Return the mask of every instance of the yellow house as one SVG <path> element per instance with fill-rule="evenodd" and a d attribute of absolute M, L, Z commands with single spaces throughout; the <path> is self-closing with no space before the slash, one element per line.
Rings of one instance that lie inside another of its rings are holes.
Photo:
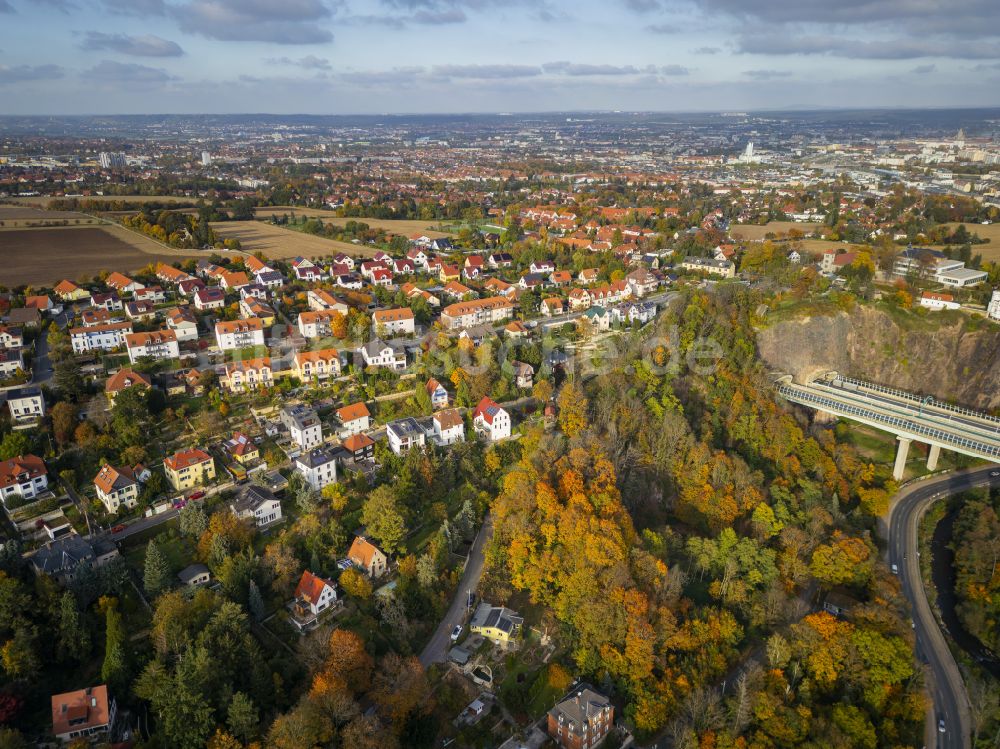
<path fill-rule="evenodd" d="M 252 440 L 242 433 L 238 431 L 234 433 L 232 438 L 226 442 L 226 449 L 235 460 L 242 465 L 249 465 L 255 463 L 260 457 L 259 449 Z"/>
<path fill-rule="evenodd" d="M 54 292 L 64 301 L 79 301 L 90 297 L 90 292 L 80 287 L 71 281 L 67 280 L 63 280 L 53 288 Z"/>
<path fill-rule="evenodd" d="M 523 618 L 511 610 L 482 602 L 478 607 L 470 623 L 470 629 L 472 633 L 479 634 L 497 644 L 506 645 L 515 639 L 523 623 Z"/>
<path fill-rule="evenodd" d="M 190 450 L 180 451 L 164 460 L 164 470 L 169 483 L 176 491 L 182 491 L 201 485 L 205 482 L 215 478 L 215 468 L 213 458 L 201 449 L 196 448 Z"/>
<path fill-rule="evenodd" d="M 457 265 L 442 263 L 439 274 L 439 278 L 442 283 L 447 283 L 453 281 L 458 281 L 461 275 L 461 268 Z"/>
<path fill-rule="evenodd" d="M 268 328 L 274 325 L 275 321 L 275 312 L 270 306 L 253 297 L 246 297 L 240 301 L 240 313 L 243 318 L 260 318 L 263 322 L 264 327 Z"/>

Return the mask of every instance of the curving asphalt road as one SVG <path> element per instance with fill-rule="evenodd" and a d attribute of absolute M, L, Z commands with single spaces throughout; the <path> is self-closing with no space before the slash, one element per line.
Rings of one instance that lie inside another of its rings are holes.
<path fill-rule="evenodd" d="M 468 592 L 476 589 L 482 574 L 485 559 L 483 549 L 493 535 L 492 515 L 487 514 L 480 530 L 469 552 L 464 572 L 447 613 L 442 619 L 430 640 L 418 658 L 425 669 L 435 662 L 445 662 L 452 644 L 450 636 L 455 624 L 465 624 Z"/>
<path fill-rule="evenodd" d="M 971 723 L 968 698 L 962 676 L 933 614 L 924 589 L 919 567 L 917 530 L 921 519 L 930 506 L 949 495 L 963 492 L 972 488 L 990 485 L 1000 486 L 1000 466 L 995 465 L 985 468 L 948 474 L 905 487 L 896 495 L 888 519 L 888 551 L 890 564 L 896 564 L 905 597 L 911 602 L 918 653 L 928 662 L 931 677 L 928 687 L 934 706 L 934 720 L 927 730 L 927 746 L 942 749 L 968 749 L 971 745 Z M 944 719 L 945 733 L 938 732 L 938 719 Z"/>

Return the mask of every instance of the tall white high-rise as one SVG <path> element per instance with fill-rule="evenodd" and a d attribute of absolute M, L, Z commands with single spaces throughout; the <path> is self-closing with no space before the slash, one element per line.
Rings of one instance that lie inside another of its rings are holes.
<path fill-rule="evenodd" d="M 201 155 L 201 162 L 203 166 L 212 166 L 212 155 L 207 151 L 203 151 Z"/>
<path fill-rule="evenodd" d="M 125 168 L 126 164 L 126 155 L 122 152 L 101 152 L 99 155 L 99 163 L 103 169 Z"/>
<path fill-rule="evenodd" d="M 754 149 L 753 141 L 749 141 L 742 155 L 741 159 L 746 162 L 753 161 Z"/>
<path fill-rule="evenodd" d="M 988 318 L 1000 321 L 1000 290 L 993 290 L 991 300 L 988 306 Z"/>

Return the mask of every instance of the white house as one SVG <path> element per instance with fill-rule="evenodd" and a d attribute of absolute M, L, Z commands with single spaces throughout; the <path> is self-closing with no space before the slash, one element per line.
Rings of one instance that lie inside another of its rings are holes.
<path fill-rule="evenodd" d="M 348 305 L 335 297 L 327 291 L 322 289 L 310 289 L 307 294 L 307 301 L 309 309 L 314 311 L 329 310 L 337 311 L 345 315 L 348 313 L 349 309 Z"/>
<path fill-rule="evenodd" d="M 80 354 L 95 350 L 112 351 L 123 347 L 126 342 L 126 336 L 133 332 L 132 322 L 117 322 L 70 329 L 71 343 L 74 353 Z"/>
<path fill-rule="evenodd" d="M 322 337 L 333 337 L 331 323 L 338 316 L 343 317 L 343 313 L 336 310 L 318 310 L 301 312 L 298 317 L 298 326 L 300 334 L 307 339 Z"/>
<path fill-rule="evenodd" d="M 301 474 L 308 485 L 314 490 L 318 491 L 327 485 L 337 482 L 336 458 L 331 450 L 324 448 L 318 448 L 298 455 L 294 461 L 294 468 Z"/>
<path fill-rule="evenodd" d="M 932 310 L 937 311 L 947 309 L 951 310 L 960 308 L 960 304 L 954 301 L 954 297 L 950 294 L 926 291 L 923 291 L 919 302 L 920 306 Z"/>
<path fill-rule="evenodd" d="M 179 342 L 197 340 L 198 336 L 198 331 L 197 320 L 193 313 L 188 309 L 179 307 L 168 310 L 166 314 L 166 324 L 169 329 L 173 330 Z"/>
<path fill-rule="evenodd" d="M 366 431 L 370 428 L 371 419 L 369 410 L 364 402 L 358 402 L 341 407 L 337 410 L 336 414 L 342 426 L 340 434 L 343 438 Z"/>
<path fill-rule="evenodd" d="M 389 445 L 393 452 L 398 455 L 404 454 L 414 447 L 421 447 L 425 445 L 425 433 L 414 418 L 408 417 L 388 423 L 386 427 L 386 434 Z"/>
<path fill-rule="evenodd" d="M 381 334 L 383 330 L 386 335 L 400 335 L 413 334 L 415 330 L 415 320 L 413 311 L 409 308 L 377 309 L 372 315 L 372 328 Z"/>
<path fill-rule="evenodd" d="M 492 441 L 502 440 L 511 437 L 511 420 L 509 414 L 487 396 L 484 396 L 473 413 L 473 423 L 477 432 Z"/>
<path fill-rule="evenodd" d="M 104 464 L 93 481 L 97 496 L 110 513 L 117 513 L 122 506 L 131 509 L 135 507 L 139 497 L 140 483 L 137 474 L 142 471 L 127 467 L 117 468 L 109 464 Z"/>
<path fill-rule="evenodd" d="M 292 623 L 301 631 L 313 628 L 320 613 L 332 607 L 337 601 L 337 596 L 335 583 L 320 577 L 308 571 L 304 571 L 295 591 L 294 598 L 290 606 Z"/>
<path fill-rule="evenodd" d="M 36 456 L 28 454 L 0 461 L 0 498 L 5 502 L 10 496 L 17 496 L 30 500 L 48 488 L 47 470 L 43 460 Z"/>
<path fill-rule="evenodd" d="M 148 358 L 156 360 L 177 359 L 180 355 L 179 345 L 174 331 L 169 328 L 155 331 L 132 333 L 126 336 L 126 343 L 131 363 L 135 363 L 141 359 Z"/>
<path fill-rule="evenodd" d="M 318 281 L 325 277 L 323 270 L 313 262 L 305 258 L 300 257 L 296 257 L 291 264 L 297 280 L 308 281 Z"/>
<path fill-rule="evenodd" d="M 465 441 L 464 422 L 460 413 L 455 409 L 445 409 L 434 414 L 433 421 L 434 439 L 440 445 L 449 445 Z"/>
<path fill-rule="evenodd" d="M 221 289 L 217 287 L 207 287 L 196 290 L 193 299 L 194 306 L 201 311 L 215 309 L 220 309 L 224 307 L 226 302 L 225 297 L 225 292 Z"/>
<path fill-rule="evenodd" d="M 433 408 L 443 408 L 447 406 L 449 402 L 449 396 L 447 391 L 441 383 L 434 378 L 430 378 L 426 383 L 425 388 L 430 399 L 431 404 Z"/>
<path fill-rule="evenodd" d="M 989 319 L 1000 320 L 1000 290 L 994 290 L 992 293 L 992 297 L 987 309 Z"/>
<path fill-rule="evenodd" d="M 14 425 L 31 424 L 41 419 L 45 413 L 45 402 L 43 392 L 39 386 L 27 386 L 7 391 L 7 403 Z"/>
<path fill-rule="evenodd" d="M 403 350 L 397 349 L 378 338 L 374 338 L 361 348 L 362 359 L 365 367 L 385 367 L 397 370 L 406 369 L 406 355 Z"/>
<path fill-rule="evenodd" d="M 263 321 L 257 317 L 237 320 L 217 322 L 215 328 L 217 344 L 221 350 L 232 350 L 265 345 Z"/>
<path fill-rule="evenodd" d="M 24 346 L 24 341 L 23 332 L 21 328 L 13 326 L 8 326 L 0 325 L 0 348 L 9 349 L 20 348 Z"/>
<path fill-rule="evenodd" d="M 305 451 L 323 443 L 322 426 L 321 422 L 314 409 L 302 404 L 282 407 L 280 414 L 280 420 L 288 429 L 293 442 Z"/>
<path fill-rule="evenodd" d="M 263 527 L 282 519 L 281 501 L 269 490 L 260 486 L 250 484 L 241 488 L 236 497 L 230 504 L 230 509 L 237 518 L 252 520 L 256 527 Z"/>

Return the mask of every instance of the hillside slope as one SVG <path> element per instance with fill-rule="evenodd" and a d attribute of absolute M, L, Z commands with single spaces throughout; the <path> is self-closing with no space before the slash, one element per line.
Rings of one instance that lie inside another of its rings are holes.
<path fill-rule="evenodd" d="M 759 354 L 772 369 L 792 374 L 798 381 L 829 370 L 980 409 L 1000 409 L 1000 333 L 995 326 L 969 331 L 960 317 L 897 317 L 879 309 L 865 306 L 856 308 L 851 312 L 782 321 L 759 330 L 757 336 Z"/>

